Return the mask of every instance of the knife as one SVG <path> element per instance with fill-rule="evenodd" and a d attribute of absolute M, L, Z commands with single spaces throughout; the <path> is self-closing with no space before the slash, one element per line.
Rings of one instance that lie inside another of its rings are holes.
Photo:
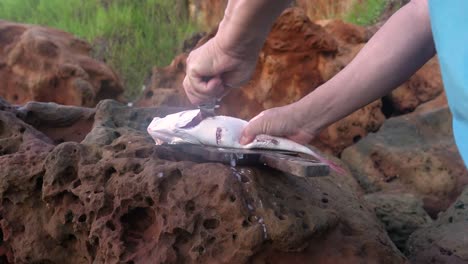
<path fill-rule="evenodd" d="M 215 109 L 218 108 L 219 108 L 219 103 L 218 105 L 219 99 L 212 99 L 212 100 L 202 104 L 199 104 L 198 107 L 201 111 L 202 115 L 207 116 L 205 117 L 215 116 Z"/>
<path fill-rule="evenodd" d="M 216 116 L 215 115 L 215 109 L 218 108 L 219 108 L 219 103 L 221 100 L 221 98 L 213 98 L 208 101 L 202 104 L 199 104 L 198 107 L 200 110 L 202 115 L 206 117 Z M 207 76 L 203 76 L 202 78 L 203 82 L 209 83 L 208 82 L 214 77 Z"/>

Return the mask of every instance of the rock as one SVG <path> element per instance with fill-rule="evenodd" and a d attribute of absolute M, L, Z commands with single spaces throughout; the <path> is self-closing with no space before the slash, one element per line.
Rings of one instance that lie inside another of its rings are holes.
<path fill-rule="evenodd" d="M 364 28 L 337 21 L 320 21 L 321 25 L 313 23 L 308 19 L 304 12 L 297 8 L 288 8 L 279 18 L 274 25 L 259 56 L 257 66 L 252 80 L 240 89 L 235 89 L 223 98 L 219 113 L 245 119 L 249 119 L 266 109 L 285 105 L 297 101 L 312 91 L 346 66 L 357 53 L 370 36 Z M 345 148 L 364 136 L 369 132 L 377 130 L 383 122 L 385 118 L 381 111 L 382 101 L 378 100 L 324 130 L 313 144 L 330 153 L 338 154 Z M 154 68 L 152 73 L 151 80 L 143 94 L 136 104 L 140 106 L 162 105 L 186 107 L 193 107 L 186 97 L 182 84 L 185 73 L 185 62 L 188 55 L 184 53 L 176 57 L 170 66 L 162 68 Z M 198 47 L 216 34 L 215 30 L 200 40 Z"/>
<path fill-rule="evenodd" d="M 54 29 L 38 26 L 0 21 L 0 28 L 0 78 L 3 82 L 3 87 L 0 91 L 0 95 L 14 104 L 23 104 L 29 101 L 55 102 L 68 105 L 93 106 L 102 99 L 108 98 L 121 99 L 123 88 L 118 76 L 107 66 L 103 63 L 92 59 L 89 55 L 91 48 L 89 44 L 82 40 L 76 38 L 70 34 Z"/>
<path fill-rule="evenodd" d="M 357 180 L 367 193 L 371 193 L 379 191 L 405 193 L 410 193 L 423 200 L 425 210 L 434 218 L 438 212 L 445 210 L 456 198 L 468 182 L 468 173 L 459 155 L 453 139 L 451 121 L 451 115 L 447 107 L 442 107 L 425 112 L 420 111 L 399 117 L 391 118 L 387 120 L 377 133 L 369 135 L 354 145 L 344 150 L 341 157 L 344 162 L 348 164 Z"/>
<path fill-rule="evenodd" d="M 468 263 L 468 236 L 465 234 L 468 229 L 468 187 L 466 187 L 459 198 L 452 204 L 446 212 L 442 213 L 436 221 L 428 227 L 422 228 L 413 233 L 410 238 L 407 245 L 407 252 L 412 263 Z"/>
<path fill-rule="evenodd" d="M 385 118 L 381 111 L 382 105 L 381 101 L 378 100 L 358 110 L 347 117 L 331 125 L 325 129 L 310 143 L 323 150 L 336 155 L 340 154 L 345 148 L 352 145 L 368 135 L 368 133 L 379 129 Z"/>
<path fill-rule="evenodd" d="M 51 254 L 62 255 L 65 253 L 50 250 L 55 245 L 43 230 L 44 206 L 40 199 L 44 172 L 44 160 L 53 148 L 52 141 L 29 125 L 18 119 L 13 112 L 14 108 L 2 100 L 0 100 L 0 194 L 1 199 L 0 210 L 1 241 L 0 246 L 0 263 L 12 263 L 15 258 L 14 252 L 18 250 L 27 254 Z M 32 247 L 28 245 L 33 241 L 42 241 Z M 9 221 L 9 219 L 21 219 L 21 221 Z M 23 258 L 23 263 L 31 262 Z"/>
<path fill-rule="evenodd" d="M 418 106 L 437 97 L 437 96 L 443 92 L 443 85 L 438 61 L 436 57 L 434 57 L 419 70 L 405 83 L 393 91 L 388 97 L 388 99 L 392 107 L 392 113 L 388 114 L 398 114 L 411 112 Z"/>
<path fill-rule="evenodd" d="M 33 125 L 38 130 L 45 134 L 56 143 L 68 141 L 81 142 L 90 131 L 94 121 L 95 110 L 92 108 L 59 105 L 55 103 L 29 102 L 23 106 L 18 108 L 17 111 L 22 119 L 29 124 Z"/>
<path fill-rule="evenodd" d="M 146 87 L 141 96 L 137 100 L 136 105 L 140 107 L 162 106 L 185 107 L 193 107 L 186 96 L 182 83 L 185 75 L 186 60 L 189 54 L 182 53 L 173 60 L 169 66 L 165 67 L 154 67 L 149 81 L 145 87 Z"/>
<path fill-rule="evenodd" d="M 400 250 L 404 251 L 407 239 L 415 230 L 426 226 L 432 222 L 431 218 L 422 207 L 422 201 L 411 194 L 391 193 L 373 193 L 365 196 L 366 201 L 373 207 L 376 214 L 379 219 L 385 226 L 385 228 L 391 239 Z"/>
<path fill-rule="evenodd" d="M 432 111 L 435 109 L 443 108 L 447 108 L 448 107 L 448 103 L 445 92 L 442 92 L 441 94 L 434 99 L 427 102 L 419 106 L 415 109 L 415 112 L 425 112 Z"/>
<path fill-rule="evenodd" d="M 181 109 L 173 108 L 131 108 L 111 100 L 104 100 L 95 108 L 92 129 L 81 143 L 69 141 L 56 145 L 43 134 L 17 117 L 24 118 L 23 108 L 16 108 L 0 102 L 1 145 L 4 151 L 0 157 L 1 234 L 0 255 L 3 261 L 18 263 L 147 263 L 266 263 L 317 262 L 342 263 L 405 263 L 405 258 L 393 245 L 380 224 L 361 198 L 356 183 L 350 174 L 308 179 L 299 178 L 262 167 L 232 167 L 214 163 L 198 163 L 188 160 L 178 160 L 167 146 L 156 147 L 145 129 L 153 116 L 163 116 Z M 56 125 L 65 120 L 86 116 L 88 109 L 79 110 L 53 105 L 42 106 L 32 103 L 29 107 L 38 119 Z M 63 119 L 58 119 L 49 109 L 63 109 Z"/>

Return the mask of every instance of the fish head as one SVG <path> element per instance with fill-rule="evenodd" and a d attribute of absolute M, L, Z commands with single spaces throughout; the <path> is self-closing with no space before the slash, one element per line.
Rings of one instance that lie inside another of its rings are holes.
<path fill-rule="evenodd" d="M 198 140 L 188 131 L 192 128 L 199 124 L 203 119 L 201 111 L 199 109 L 184 111 L 173 114 L 168 115 L 162 118 L 158 117 L 154 118 L 148 127 L 148 132 L 153 138 L 156 142 L 156 144 L 169 143 L 169 144 L 186 143 L 198 143 Z"/>

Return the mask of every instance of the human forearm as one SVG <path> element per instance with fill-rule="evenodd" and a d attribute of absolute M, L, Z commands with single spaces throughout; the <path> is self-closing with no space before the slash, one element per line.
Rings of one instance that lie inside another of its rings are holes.
<path fill-rule="evenodd" d="M 427 2 L 423 0 L 413 1 L 394 14 L 388 21 L 373 37 L 349 65 L 329 81 L 301 100 L 298 104 L 307 109 L 308 117 L 311 122 L 309 130 L 316 131 L 344 117 L 363 106 L 387 94 L 407 79 L 435 54 L 435 50 L 431 30 Z"/>
<path fill-rule="evenodd" d="M 224 17 L 219 26 L 218 33 L 216 37 L 221 48 L 226 52 L 238 57 L 244 57 L 257 56 L 275 20 L 283 10 L 287 7 L 291 0 L 229 0 Z"/>

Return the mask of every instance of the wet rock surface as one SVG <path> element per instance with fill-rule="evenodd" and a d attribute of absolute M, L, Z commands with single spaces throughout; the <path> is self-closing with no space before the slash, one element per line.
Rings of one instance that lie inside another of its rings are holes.
<path fill-rule="evenodd" d="M 123 88 L 118 76 L 105 64 L 93 59 L 89 55 L 91 48 L 89 44 L 65 32 L 45 27 L 0 21 L 0 77 L 2 84 L 0 95 L 13 104 L 23 104 L 29 101 L 56 102 L 62 104 L 84 106 L 94 106 L 101 100 L 106 98 L 121 99 Z"/>
<path fill-rule="evenodd" d="M 310 179 L 306 180 L 260 167 L 232 167 L 220 164 L 176 160 L 164 146 L 157 147 L 145 130 L 153 116 L 163 116 L 181 109 L 174 108 L 130 108 L 114 101 L 104 100 L 94 109 L 76 107 L 70 108 L 54 104 L 34 103 L 21 107 L 14 107 L 2 101 L 0 115 L 1 154 L 0 159 L 1 230 L 2 236 L 0 251 L 4 263 L 129 263 L 247 263 L 280 263 L 320 261 L 328 259 L 328 263 L 404 263 L 405 259 L 392 243 L 377 219 L 361 198 L 357 185 L 350 174 Z M 53 127 L 70 123 L 86 120 L 94 122 L 82 141 L 55 142 L 29 124 Z M 56 109 L 63 109 L 61 118 L 57 118 Z"/>

